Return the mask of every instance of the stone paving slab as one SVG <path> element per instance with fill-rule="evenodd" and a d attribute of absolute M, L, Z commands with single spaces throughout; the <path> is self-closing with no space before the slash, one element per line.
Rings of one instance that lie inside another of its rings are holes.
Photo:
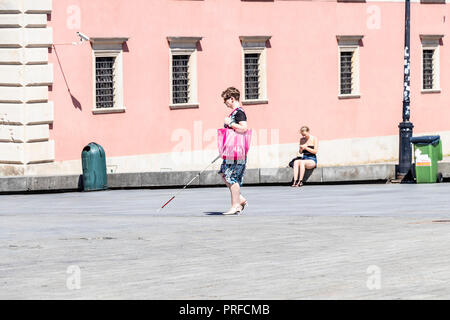
<path fill-rule="evenodd" d="M 188 188 L 163 210 L 155 211 L 178 189 L 105 191 L 99 192 L 0 196 L 3 207 L 0 212 L 0 299 L 385 299 L 450 299 L 450 251 L 448 247 L 450 240 L 450 183 L 428 185 L 364 185 L 285 187 L 242 187 L 243 192 L 250 204 L 241 216 L 224 216 L 219 214 L 229 208 L 229 191 L 225 188 Z M 70 266 L 80 267 L 81 289 L 69 290 L 67 280 L 73 275 L 67 272 Z M 367 268 L 379 271 L 380 288 L 370 290 L 367 285 L 374 275 Z"/>

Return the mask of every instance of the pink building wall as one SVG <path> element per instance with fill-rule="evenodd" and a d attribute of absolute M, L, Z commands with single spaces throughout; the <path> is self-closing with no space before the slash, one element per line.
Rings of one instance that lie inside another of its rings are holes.
<path fill-rule="evenodd" d="M 49 137 L 55 141 L 55 161 L 78 160 L 83 146 L 92 141 L 100 143 L 110 157 L 171 152 L 177 142 L 170 139 L 175 129 L 184 128 L 192 131 L 194 121 L 202 121 L 204 130 L 223 127 L 223 119 L 228 113 L 220 97 L 221 91 L 228 86 L 242 87 L 242 48 L 238 36 L 271 35 L 270 46 L 267 50 L 267 80 L 268 104 L 244 106 L 253 129 L 279 129 L 279 144 L 298 142 L 298 128 L 304 124 L 310 126 L 313 134 L 324 140 L 398 135 L 398 124 L 401 120 L 403 72 L 404 3 L 388 2 L 350 3 L 291 1 L 246 2 L 238 0 L 177 1 L 173 0 L 58 0 L 53 2 L 53 9 L 49 23 L 57 49 L 51 51 L 50 62 L 54 64 L 54 82 L 48 99 L 54 102 L 54 123 Z M 450 131 L 450 109 L 448 105 L 450 86 L 450 53 L 446 45 L 450 22 L 449 5 L 412 3 L 411 12 L 411 121 L 415 124 L 414 132 Z M 78 46 L 56 44 L 77 41 L 76 30 L 93 37 L 128 37 L 127 50 L 123 53 L 124 113 L 93 115 L 93 89 L 92 49 L 89 43 Z M 169 47 L 166 36 L 201 36 L 201 51 L 197 52 L 198 92 L 199 109 L 169 110 Z M 364 35 L 360 49 L 360 99 L 338 99 L 338 47 L 336 35 Z M 420 34 L 444 34 L 443 43 L 440 47 L 440 93 L 421 94 L 421 49 Z M 369 28 L 367 24 L 371 16 L 367 9 L 371 6 L 380 9 L 380 29 Z M 67 10 L 72 4 L 80 8 L 80 28 L 68 28 L 74 13 Z M 73 99 L 67 91 L 62 69 L 67 80 Z M 205 140 L 203 146 L 211 143 Z"/>

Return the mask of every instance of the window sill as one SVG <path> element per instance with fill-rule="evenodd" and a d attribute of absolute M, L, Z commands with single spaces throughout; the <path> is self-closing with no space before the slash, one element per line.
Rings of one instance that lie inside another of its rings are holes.
<path fill-rule="evenodd" d="M 268 100 L 266 99 L 259 99 L 257 100 L 243 100 L 242 103 L 244 105 L 251 105 L 264 104 L 268 104 Z"/>
<path fill-rule="evenodd" d="M 420 3 L 423 4 L 444 4 L 446 3 L 445 0 L 420 0 Z"/>
<path fill-rule="evenodd" d="M 360 94 L 339 94 L 338 97 L 340 99 L 355 99 L 360 98 Z"/>
<path fill-rule="evenodd" d="M 118 113 L 124 113 L 126 109 L 125 107 L 121 107 L 121 108 L 116 107 L 114 108 L 93 108 L 92 111 L 93 114 L 101 114 Z"/>
<path fill-rule="evenodd" d="M 423 89 L 422 88 L 421 93 L 425 94 L 430 93 L 440 93 L 441 91 L 441 89 Z"/>
<path fill-rule="evenodd" d="M 197 103 L 184 103 L 182 104 L 170 104 L 169 106 L 171 110 L 182 109 L 186 109 L 199 108 L 199 104 Z"/>

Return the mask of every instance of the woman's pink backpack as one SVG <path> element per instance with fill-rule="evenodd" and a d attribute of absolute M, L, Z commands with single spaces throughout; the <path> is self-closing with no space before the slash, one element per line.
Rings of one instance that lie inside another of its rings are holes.
<path fill-rule="evenodd" d="M 252 131 L 253 130 L 249 129 L 244 133 L 240 133 L 236 132 L 232 129 L 226 128 L 218 129 L 218 146 L 219 152 L 223 159 L 230 160 L 245 160 L 248 153 L 251 141 Z"/>

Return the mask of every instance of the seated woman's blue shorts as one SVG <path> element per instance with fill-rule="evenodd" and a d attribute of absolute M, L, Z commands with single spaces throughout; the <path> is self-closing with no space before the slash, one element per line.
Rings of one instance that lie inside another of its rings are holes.
<path fill-rule="evenodd" d="M 307 155 L 303 155 L 302 160 L 313 160 L 315 163 L 317 167 L 317 157 L 315 156 Z"/>
<path fill-rule="evenodd" d="M 223 174 L 226 181 L 231 185 L 238 182 L 241 187 L 243 183 L 243 178 L 246 166 L 246 159 L 244 160 L 226 160 L 224 159 L 222 164 L 218 173 Z"/>

